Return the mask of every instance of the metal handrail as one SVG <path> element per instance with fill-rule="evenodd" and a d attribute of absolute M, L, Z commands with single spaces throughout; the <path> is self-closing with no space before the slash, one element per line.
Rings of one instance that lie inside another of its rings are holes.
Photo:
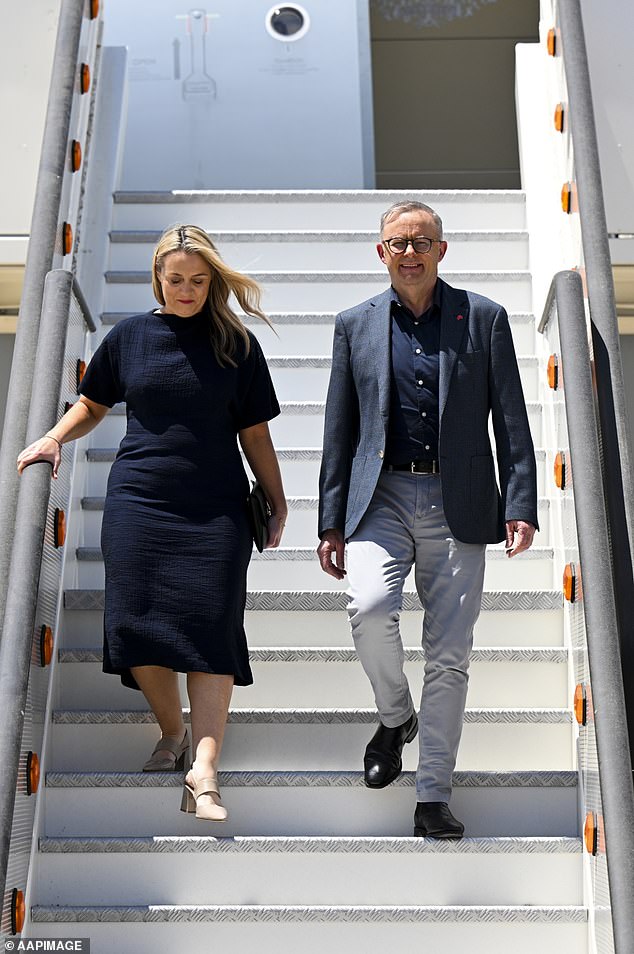
<path fill-rule="evenodd" d="M 31 465 L 20 478 L 15 530 L 10 566 L 3 635 L 0 645 L 0 695 L 3 705 L 3 718 L 0 722 L 0 855 L 0 897 L 4 896 L 28 686 L 41 566 L 51 482 L 50 465 Z M 64 372 L 64 358 L 71 301 L 73 294 L 84 314 L 84 320 L 93 321 L 71 273 L 62 269 L 49 272 L 45 280 L 39 338 L 34 366 L 33 395 L 26 434 L 27 443 L 37 439 L 57 422 L 59 398 Z"/>
<path fill-rule="evenodd" d="M 615 954 L 632 954 L 634 946 L 634 800 L 618 632 L 614 580 L 612 575 L 598 431 L 594 408 L 593 379 L 581 277 L 574 271 L 563 271 L 554 276 L 539 329 L 544 329 L 556 306 L 565 378 L 565 407 L 571 457 L 574 465 L 574 501 L 580 558 L 583 571 L 583 599 L 595 726 L 615 948 Z"/>
<path fill-rule="evenodd" d="M 0 588 L 0 633 L 2 628 L 8 589 L 11 546 L 16 515 L 18 484 L 15 462 L 18 453 L 24 446 L 34 373 L 45 278 L 52 266 L 58 234 L 58 225 L 64 173 L 68 158 L 68 141 L 75 88 L 84 5 L 84 0 L 62 0 L 51 78 L 51 90 L 48 102 L 21 299 L 0 451 Z"/>
<path fill-rule="evenodd" d="M 627 705 L 628 724 L 632 750 L 634 743 L 634 488 L 613 279 L 588 65 L 580 0 L 559 0 L 558 4 L 572 141 L 591 328 L 603 465 L 602 471 L 610 539 L 611 564 L 615 582 L 616 608 Z"/>

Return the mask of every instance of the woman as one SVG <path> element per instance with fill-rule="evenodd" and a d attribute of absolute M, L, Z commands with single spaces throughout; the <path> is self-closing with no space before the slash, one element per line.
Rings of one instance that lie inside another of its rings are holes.
<path fill-rule="evenodd" d="M 105 567 L 104 672 L 120 674 L 123 684 L 142 690 L 163 733 L 143 771 L 173 771 L 183 768 L 189 752 L 189 738 L 183 720 L 176 672 L 186 672 L 194 759 L 186 777 L 181 809 L 213 821 L 224 821 L 228 814 L 221 801 L 216 775 L 233 685 L 253 683 L 243 625 L 246 596 L 246 574 L 253 544 L 246 503 L 249 488 L 236 437 L 271 506 L 267 547 L 278 547 L 288 512 L 282 482 L 267 423 L 280 412 L 261 347 L 228 304 L 233 293 L 244 312 L 268 321 L 259 308 L 259 288 L 252 280 L 227 267 L 204 231 L 194 226 L 175 226 L 165 231 L 154 252 L 152 278 L 158 309 L 120 321 L 93 355 L 82 382 L 79 400 L 53 429 L 18 455 L 18 471 L 37 461 L 50 461 L 56 478 L 63 444 L 91 432 L 116 402 L 126 401 L 127 429 L 109 476 L 101 539 Z"/>

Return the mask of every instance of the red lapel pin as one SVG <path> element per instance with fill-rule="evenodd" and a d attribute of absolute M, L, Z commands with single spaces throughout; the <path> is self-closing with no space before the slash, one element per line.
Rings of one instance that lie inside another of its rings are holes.
<path fill-rule="evenodd" d="M 458 314 L 456 317 L 457 320 L 463 320 L 464 316 L 462 314 Z"/>

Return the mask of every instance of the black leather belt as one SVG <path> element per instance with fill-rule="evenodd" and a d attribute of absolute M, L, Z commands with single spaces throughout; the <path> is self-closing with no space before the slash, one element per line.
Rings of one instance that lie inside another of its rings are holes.
<path fill-rule="evenodd" d="M 435 460 L 419 460 L 395 465 L 385 464 L 383 468 L 389 472 L 400 471 L 409 472 L 413 474 L 437 474 L 440 472 L 439 461 Z"/>

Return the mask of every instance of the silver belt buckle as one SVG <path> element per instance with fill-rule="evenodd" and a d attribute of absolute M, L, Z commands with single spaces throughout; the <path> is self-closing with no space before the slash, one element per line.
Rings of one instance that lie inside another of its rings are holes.
<path fill-rule="evenodd" d="M 434 475 L 440 472 L 437 466 L 437 460 L 432 460 L 430 469 L 420 470 L 416 469 L 415 462 L 410 462 L 410 472 L 413 474 L 417 474 L 419 475 L 430 474 Z"/>

